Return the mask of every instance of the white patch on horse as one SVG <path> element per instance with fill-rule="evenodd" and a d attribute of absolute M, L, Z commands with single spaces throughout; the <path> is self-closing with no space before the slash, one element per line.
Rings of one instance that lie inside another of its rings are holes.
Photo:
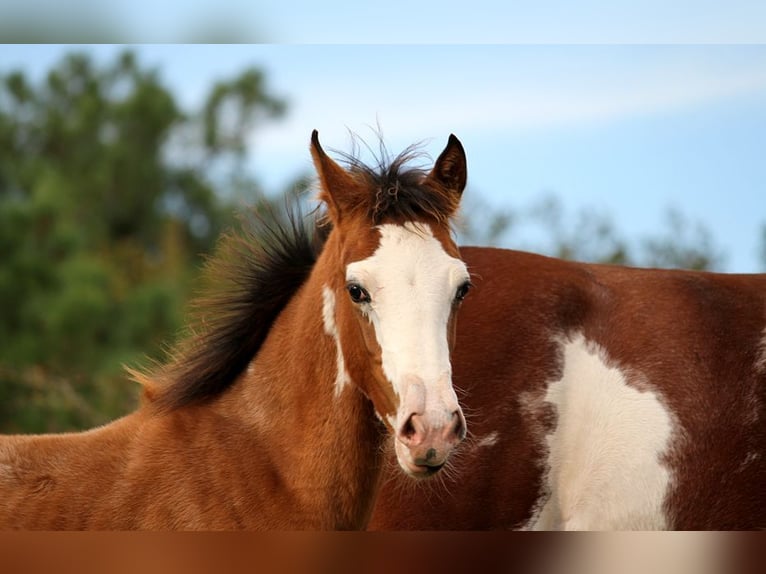
<path fill-rule="evenodd" d="M 757 382 L 747 389 L 743 397 L 744 407 L 740 418 L 742 423 L 749 426 L 754 426 L 758 424 L 762 414 L 763 407 L 759 398 Z M 761 333 L 761 339 L 757 351 L 754 367 L 755 373 L 760 376 L 766 376 L 766 326 Z"/>
<path fill-rule="evenodd" d="M 766 374 L 766 326 L 762 332 L 762 337 L 761 339 L 759 352 L 755 364 L 756 372 L 762 374 Z"/>
<path fill-rule="evenodd" d="M 745 457 L 738 467 L 737 472 L 742 472 L 746 470 L 748 466 L 757 461 L 762 457 L 759 452 L 752 451 L 747 453 Z"/>
<path fill-rule="evenodd" d="M 414 403 L 420 404 L 411 412 L 422 412 L 421 407 L 433 411 L 443 410 L 446 425 L 457 408 L 457 398 L 451 384 L 451 370 L 447 332 L 447 326 L 457 288 L 470 278 L 463 261 L 447 254 L 428 225 L 408 222 L 403 225 L 385 224 L 378 226 L 381 242 L 371 257 L 347 265 L 346 281 L 359 283 L 368 291 L 372 301 L 361 308 L 373 325 L 382 356 L 382 368 L 401 404 Z"/>
<path fill-rule="evenodd" d="M 345 361 L 335 319 L 335 296 L 331 288 L 325 285 L 323 288 L 323 320 L 325 333 L 333 338 L 336 346 L 337 373 L 335 383 L 335 397 L 339 396 L 345 387 L 350 381 L 350 376 L 347 371 L 345 365 Z"/>
<path fill-rule="evenodd" d="M 497 443 L 499 435 L 497 431 L 494 431 L 476 440 L 474 444 L 476 448 L 487 447 L 495 445 Z"/>
<path fill-rule="evenodd" d="M 639 391 L 627 381 L 640 381 L 633 371 L 625 371 L 613 365 L 603 348 L 586 340 L 580 334 L 563 343 L 563 373 L 561 379 L 549 384 L 545 400 L 553 404 L 557 412 L 557 427 L 546 439 L 548 448 L 547 499 L 531 527 L 538 529 L 588 530 L 663 529 L 669 525 L 662 506 L 673 478 L 661 459 L 668 450 L 677 425 L 659 396 L 650 390 Z M 641 389 L 648 388 L 644 380 Z"/>

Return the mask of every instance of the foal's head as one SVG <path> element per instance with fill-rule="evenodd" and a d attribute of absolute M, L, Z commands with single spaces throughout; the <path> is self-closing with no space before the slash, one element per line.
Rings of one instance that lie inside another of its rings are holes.
<path fill-rule="evenodd" d="M 324 294 L 325 327 L 337 337 L 339 371 L 336 392 L 340 393 L 348 380 L 360 388 L 372 401 L 379 417 L 394 435 L 398 462 L 407 473 L 419 477 L 432 475 L 443 466 L 453 447 L 465 437 L 465 420 L 452 387 L 450 353 L 455 331 L 455 315 L 470 286 L 469 275 L 452 238 L 449 221 L 456 211 L 466 180 L 466 159 L 461 144 L 453 135 L 430 172 L 404 167 L 406 154 L 373 169 L 351 159 L 349 170 L 343 169 L 323 152 L 315 130 L 312 139 L 312 154 L 321 184 L 321 199 L 326 203 L 333 230 L 324 249 L 338 263 Z"/>

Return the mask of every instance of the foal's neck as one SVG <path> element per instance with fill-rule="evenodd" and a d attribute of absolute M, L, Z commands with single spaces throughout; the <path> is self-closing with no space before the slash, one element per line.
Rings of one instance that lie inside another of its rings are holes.
<path fill-rule="evenodd" d="M 290 508 L 281 509 L 284 515 L 296 519 L 284 527 L 307 528 L 357 529 L 365 527 L 371 513 L 383 463 L 383 443 L 385 436 L 382 426 L 375 417 L 371 402 L 350 382 L 338 390 L 338 350 L 333 336 L 327 332 L 323 310 L 327 300 L 322 291 L 333 278 L 323 270 L 321 257 L 317 268 L 276 320 L 262 348 L 240 380 L 220 405 L 226 409 L 235 409 L 238 415 L 258 436 L 279 479 L 275 484 L 291 493 Z"/>

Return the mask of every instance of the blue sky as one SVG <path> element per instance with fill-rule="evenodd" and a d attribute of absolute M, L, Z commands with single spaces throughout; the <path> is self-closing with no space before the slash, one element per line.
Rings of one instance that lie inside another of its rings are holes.
<path fill-rule="evenodd" d="M 479 194 L 492 205 L 526 206 L 546 192 L 556 192 L 568 210 L 592 209 L 611 214 L 630 239 L 657 229 L 668 206 L 706 224 L 726 256 L 725 271 L 750 272 L 760 270 L 757 251 L 760 228 L 766 221 L 766 46 L 748 45 L 279 45 L 274 44 L 213 46 L 134 45 L 143 63 L 159 67 L 163 78 L 189 106 L 199 103 L 211 81 L 233 75 L 249 64 L 265 68 L 271 90 L 289 100 L 288 117 L 258 129 L 253 135 L 252 167 L 268 189 L 278 189 L 298 174 L 309 170 L 308 137 L 315 127 L 327 148 L 348 149 L 348 129 L 372 137 L 370 127 L 379 123 L 393 152 L 421 139 L 432 156 L 438 155 L 449 133 L 455 133 L 465 145 L 469 160 L 469 193 Z M 68 46 L 2 46 L 0 69 L 23 67 L 40 74 L 68 50 Z M 119 46 L 84 47 L 98 58 L 110 58 Z"/>

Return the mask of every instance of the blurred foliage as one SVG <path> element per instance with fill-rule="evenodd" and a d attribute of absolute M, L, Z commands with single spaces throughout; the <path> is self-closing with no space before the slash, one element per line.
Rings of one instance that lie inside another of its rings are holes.
<path fill-rule="evenodd" d="M 284 40 L 277 23 L 271 18 L 268 4 L 248 3 L 257 10 L 258 18 L 243 17 L 243 5 L 237 0 L 196 1 L 185 3 L 182 11 L 171 5 L 152 7 L 146 3 L 117 0 L 107 3 L 96 0 L 73 0 L 63 3 L 47 0 L 27 0 L 23 2 L 0 2 L 0 40 L 4 43 L 76 43 L 81 44 L 104 43 L 135 43 L 258 43 Z"/>
<path fill-rule="evenodd" d="M 284 101 L 271 95 L 261 72 L 253 68 L 213 85 L 198 110 L 183 110 L 156 71 L 142 66 L 129 50 L 111 62 L 98 66 L 84 54 L 68 55 L 37 83 L 19 71 L 0 78 L 0 432 L 49 432 L 85 428 L 104 423 L 135 408 L 140 390 L 124 376 L 122 367 L 162 358 L 163 350 L 181 329 L 184 310 L 196 279 L 201 257 L 210 252 L 222 230 L 231 224 L 238 207 L 246 204 L 265 217 L 278 217 L 294 195 L 270 201 L 245 167 L 249 135 L 263 123 L 285 113 Z M 591 210 L 570 218 L 554 195 L 525 208 L 494 209 L 473 192 L 466 195 L 461 240 L 473 243 L 511 245 L 570 259 L 666 267 L 715 268 L 723 261 L 707 229 L 669 211 L 663 232 L 633 243 L 621 235 L 608 215 Z M 303 176 L 289 190 L 294 193 L 309 188 L 311 178 Z M 766 226 L 762 245 L 766 265 Z"/>
<path fill-rule="evenodd" d="M 181 318 L 202 254 L 210 251 L 222 229 L 230 223 L 234 200 L 266 201 L 256 183 L 241 168 L 247 132 L 260 122 L 283 114 L 284 103 L 267 92 L 263 75 L 255 68 L 213 86 L 201 109 L 187 113 L 153 70 L 142 67 L 131 52 L 125 52 L 114 61 L 100 67 L 83 54 L 68 55 L 37 84 L 18 71 L 0 78 L 0 304 L 0 431 L 43 432 L 85 427 L 105 422 L 135 407 L 139 389 L 124 379 L 122 365 L 157 356 L 181 326 Z M 239 199 L 222 192 L 231 179 L 237 179 Z"/>

